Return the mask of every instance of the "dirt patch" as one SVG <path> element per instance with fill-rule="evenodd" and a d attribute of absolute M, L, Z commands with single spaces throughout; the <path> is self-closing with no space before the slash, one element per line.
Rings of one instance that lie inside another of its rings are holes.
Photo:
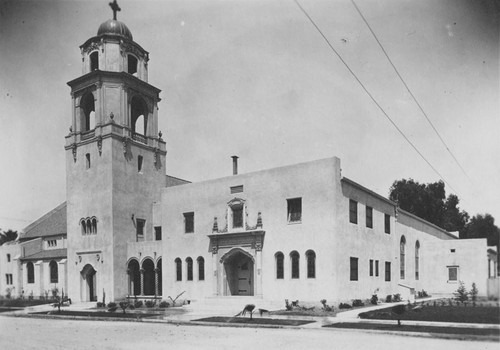
<path fill-rule="evenodd" d="M 491 336 L 500 336 L 500 329 L 486 328 L 438 327 L 440 326 L 425 326 L 403 325 L 399 326 L 396 324 L 393 325 L 383 324 L 361 323 L 340 323 L 322 326 L 328 328 L 358 329 L 371 330 L 390 331 L 405 332 L 417 332 L 432 333 L 449 334 L 468 335 Z"/>
<path fill-rule="evenodd" d="M 108 318 L 125 318 L 129 319 L 130 318 L 134 319 L 139 318 L 147 318 L 159 316 L 163 316 L 163 314 L 153 313 L 132 313 L 112 312 L 96 311 L 98 312 L 92 311 L 81 311 L 61 310 L 61 312 L 55 311 L 35 312 L 29 314 L 42 315 L 69 316 L 91 317 Z"/>
<path fill-rule="evenodd" d="M 237 324 L 260 325 L 267 325 L 290 326 L 298 326 L 315 322 L 308 320 L 299 320 L 283 319 L 261 318 L 252 318 L 254 319 L 239 317 L 207 317 L 209 318 L 198 319 L 192 321 L 205 322 L 209 322 L 228 323 Z"/>

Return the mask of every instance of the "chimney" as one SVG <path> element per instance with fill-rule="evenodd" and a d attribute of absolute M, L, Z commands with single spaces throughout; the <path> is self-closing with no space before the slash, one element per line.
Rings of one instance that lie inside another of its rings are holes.
<path fill-rule="evenodd" d="M 231 158 L 233 159 L 233 175 L 237 175 L 238 173 L 238 158 L 240 157 L 236 156 L 232 156 Z"/>

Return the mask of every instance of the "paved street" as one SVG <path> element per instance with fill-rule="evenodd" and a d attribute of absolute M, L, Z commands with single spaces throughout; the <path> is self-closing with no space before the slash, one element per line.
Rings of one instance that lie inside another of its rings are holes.
<path fill-rule="evenodd" d="M 367 333 L 355 331 L 324 329 L 276 329 L 197 326 L 178 326 L 167 324 L 112 321 L 108 322 L 26 318 L 0 316 L 0 349 L 7 349 L 159 349 L 283 349 L 287 350 L 298 349 L 366 349 L 377 350 L 400 349 L 403 345 L 405 350 L 414 349 L 436 350 L 449 349 L 457 350 L 490 349 L 498 349 L 498 343 L 478 341 L 465 341 Z"/>

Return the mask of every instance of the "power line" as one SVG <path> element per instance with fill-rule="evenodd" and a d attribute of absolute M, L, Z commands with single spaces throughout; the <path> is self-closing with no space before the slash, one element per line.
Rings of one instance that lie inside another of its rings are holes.
<path fill-rule="evenodd" d="M 425 157 L 418 149 L 408 138 L 404 133 L 390 117 L 365 86 L 349 66 L 339 53 L 334 48 L 318 26 L 305 10 L 300 4 L 297 0 L 293 0 L 299 8 L 309 20 L 320 34 L 330 48 L 337 56 L 346 67 L 354 78 L 358 82 L 365 92 L 370 98 L 389 121 L 417 153 L 442 180 L 456 193 L 457 192 L 444 178 L 439 172 Z"/>
<path fill-rule="evenodd" d="M 442 143 L 448 152 L 452 157 L 456 163 L 460 168 L 466 177 L 472 182 L 473 182 L 467 173 L 458 160 L 452 152 L 426 113 L 423 108 L 406 83 L 390 58 L 388 54 L 379 40 L 377 36 L 360 10 L 354 0 L 351 0 L 352 3 L 370 31 L 380 47 L 382 51 L 388 60 L 395 72 L 418 107 Z"/>

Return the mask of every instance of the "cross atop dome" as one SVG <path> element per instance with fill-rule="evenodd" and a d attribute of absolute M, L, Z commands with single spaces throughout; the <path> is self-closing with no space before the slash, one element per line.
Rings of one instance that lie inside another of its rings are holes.
<path fill-rule="evenodd" d="M 111 8 L 113 12 L 113 20 L 117 20 L 117 15 L 116 15 L 118 11 L 121 11 L 121 9 L 118 4 L 117 1 L 118 0 L 114 0 L 114 1 L 109 3 L 109 5 Z"/>

